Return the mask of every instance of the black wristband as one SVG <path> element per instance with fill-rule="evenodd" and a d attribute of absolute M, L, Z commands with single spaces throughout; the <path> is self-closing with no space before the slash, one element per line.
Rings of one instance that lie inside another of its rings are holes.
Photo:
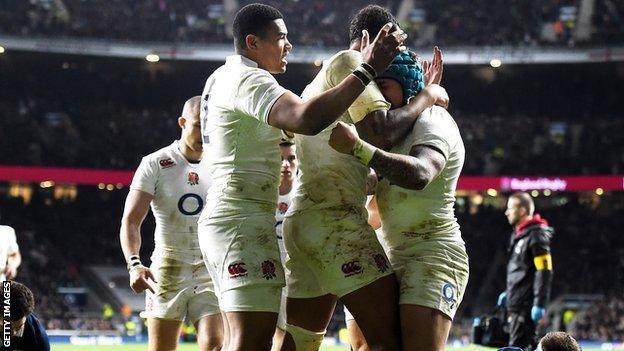
<path fill-rule="evenodd" d="M 375 69 L 372 66 L 365 62 L 362 62 L 361 65 L 373 78 L 377 77 L 377 73 Z"/>
<path fill-rule="evenodd" d="M 358 78 L 365 87 L 371 82 L 371 79 L 368 77 L 363 73 L 357 70 L 353 71 L 352 74 Z"/>

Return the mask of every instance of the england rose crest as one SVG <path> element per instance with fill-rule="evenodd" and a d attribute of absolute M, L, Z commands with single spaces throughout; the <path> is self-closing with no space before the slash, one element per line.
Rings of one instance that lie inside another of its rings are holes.
<path fill-rule="evenodd" d="M 187 181 L 189 185 L 197 185 L 199 182 L 199 175 L 195 172 L 189 172 Z"/>
<path fill-rule="evenodd" d="M 263 262 L 262 263 L 261 267 L 263 276 L 266 280 L 273 279 L 276 277 L 276 269 L 275 264 L 271 261 L 268 260 Z"/>
<path fill-rule="evenodd" d="M 389 268 L 388 264 L 384 255 L 380 254 L 375 254 L 373 257 L 376 264 L 378 268 L 379 272 L 383 273 L 387 271 Z"/>

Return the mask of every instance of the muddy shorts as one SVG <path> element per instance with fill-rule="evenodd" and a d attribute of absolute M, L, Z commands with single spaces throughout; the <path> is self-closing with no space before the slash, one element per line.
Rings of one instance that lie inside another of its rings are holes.
<path fill-rule="evenodd" d="M 309 298 L 332 294 L 342 297 L 383 277 L 393 273 L 388 260 L 372 229 L 368 224 L 365 211 L 327 210 L 311 210 L 288 214 L 284 221 L 284 239 L 288 256 L 285 264 L 287 279 L 287 296 L 291 298 Z"/>
<path fill-rule="evenodd" d="M 150 268 L 155 278 L 157 287 L 154 294 L 146 290 L 146 302 L 145 311 L 140 315 L 146 318 L 152 318 L 183 321 L 186 317 L 190 322 L 195 322 L 206 316 L 220 313 L 217 297 L 214 292 L 213 283 L 203 262 L 193 265 L 169 258 L 162 258 L 154 257 Z"/>
<path fill-rule="evenodd" d="M 250 216 L 243 220 L 209 220 L 201 222 L 198 227 L 198 235 L 201 249 L 206 266 L 213 280 L 222 311 L 261 311 L 278 312 L 281 288 L 284 284 L 284 272 L 280 257 L 275 231 L 275 217 L 271 216 Z M 257 296 L 258 306 L 246 303 L 240 304 L 233 300 L 237 296 L 242 296 L 243 291 L 256 291 L 260 294 L 269 293 L 276 296 Z M 237 292 L 223 294 L 233 289 L 244 289 Z M 267 287 L 267 289 L 250 290 L 261 287 Z"/>
<path fill-rule="evenodd" d="M 395 247 L 386 247 L 386 251 L 399 283 L 400 293 L 399 304 L 419 305 L 432 308 L 442 312 L 453 319 L 465 291 L 469 274 L 468 258 L 464 243 L 451 240 L 438 240 L 432 239 L 404 243 Z"/>

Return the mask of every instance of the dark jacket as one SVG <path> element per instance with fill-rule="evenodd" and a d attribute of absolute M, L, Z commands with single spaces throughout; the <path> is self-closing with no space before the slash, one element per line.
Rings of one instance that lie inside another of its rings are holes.
<path fill-rule="evenodd" d="M 551 285 L 553 274 L 553 270 L 537 270 L 534 261 L 534 257 L 550 254 L 550 245 L 554 232 L 553 228 L 548 226 L 547 222 L 538 215 L 534 215 L 532 219 L 524 222 L 517 226 L 511 236 L 509 250 L 508 249 L 509 258 L 507 266 L 507 310 L 512 311 L 525 311 L 535 305 L 545 308 L 550 298 Z"/>
<path fill-rule="evenodd" d="M 2 350 L 21 351 L 50 351 L 50 346 L 48 336 L 39 320 L 31 313 L 26 319 L 24 326 L 24 331 L 22 337 L 12 337 L 10 340 L 10 347 L 1 348 Z"/>

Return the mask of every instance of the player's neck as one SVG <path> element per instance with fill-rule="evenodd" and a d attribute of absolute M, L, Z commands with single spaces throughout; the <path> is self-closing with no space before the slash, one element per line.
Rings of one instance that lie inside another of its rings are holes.
<path fill-rule="evenodd" d="M 279 187 L 279 195 L 285 195 L 291 192 L 293 187 L 293 180 L 291 179 L 282 179 L 282 180 Z"/>
<path fill-rule="evenodd" d="M 195 151 L 189 148 L 186 144 L 182 143 L 179 144 L 179 149 L 181 153 L 185 158 L 186 160 L 190 162 L 195 163 L 200 161 L 202 156 L 202 152 L 200 151 Z"/>

